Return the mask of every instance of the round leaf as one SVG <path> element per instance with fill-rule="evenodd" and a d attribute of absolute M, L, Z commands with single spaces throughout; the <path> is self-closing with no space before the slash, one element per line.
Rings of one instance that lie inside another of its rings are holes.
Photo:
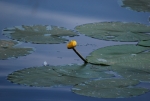
<path fill-rule="evenodd" d="M 125 8 L 134 10 L 138 12 L 150 12 L 150 5 L 149 7 L 150 3 L 150 0 L 120 0 L 121 2 L 120 3 L 121 7 L 125 7 Z"/>
<path fill-rule="evenodd" d="M 112 77 L 115 75 L 106 73 L 108 71 L 108 67 L 104 66 L 105 67 L 94 65 L 89 64 L 79 65 L 74 65 L 76 64 L 72 65 L 60 66 L 59 67 L 57 66 L 53 68 L 54 70 L 62 74 L 71 76 L 75 77 L 88 78 L 105 78 Z"/>
<path fill-rule="evenodd" d="M 74 28 L 82 34 L 84 34 L 90 37 L 103 40 L 116 41 L 137 41 L 150 39 L 150 35 L 146 34 L 143 33 L 149 33 L 150 31 L 150 26 L 142 25 L 144 24 L 135 23 L 131 23 L 115 22 L 101 22 L 97 23 L 91 23 L 77 26 Z"/>
<path fill-rule="evenodd" d="M 31 48 L 15 48 L 14 46 L 19 43 L 15 42 L 17 41 L 0 40 L 0 59 L 7 59 L 13 57 L 17 57 L 26 55 L 32 53 L 30 52 L 34 50 Z"/>
<path fill-rule="evenodd" d="M 112 66 L 112 70 L 115 72 L 116 72 L 124 78 L 130 79 L 143 81 L 150 82 L 150 64 L 146 66 L 147 65 L 143 66 L 139 65 L 141 64 L 137 64 L 137 66 L 132 65 L 134 66 Z"/>
<path fill-rule="evenodd" d="M 131 45 L 126 44 L 128 45 L 120 45 L 110 46 L 102 48 L 100 48 L 96 50 L 89 54 L 90 55 L 86 57 L 89 62 L 96 63 L 103 63 L 112 65 L 120 63 L 124 63 L 126 65 L 127 65 L 126 63 L 128 62 L 132 63 L 132 62 L 137 60 L 138 63 L 141 59 L 142 57 L 144 60 L 144 57 L 143 57 L 138 53 L 143 52 L 150 49 L 148 47 L 144 47 L 133 45 L 129 44 Z M 139 58 L 138 58 L 135 56 L 139 56 Z M 148 60 L 147 58 L 146 60 Z M 133 59 L 134 58 L 136 59 Z"/>
<path fill-rule="evenodd" d="M 142 81 L 150 81 L 150 53 L 145 51 L 150 49 L 148 47 L 144 47 L 133 45 L 115 45 L 117 46 L 112 46 L 101 48 L 97 50 L 96 50 L 90 54 L 91 55 L 87 57 L 88 61 L 92 62 L 101 63 L 101 62 L 106 64 L 110 64 L 111 66 L 110 68 L 115 72 L 119 74 L 120 75 L 125 78 L 136 79 Z"/>
<path fill-rule="evenodd" d="M 36 67 L 28 68 L 13 72 L 13 73 L 8 75 L 8 80 L 9 80 L 14 83 L 30 86 L 46 87 L 55 86 L 59 86 L 64 85 L 62 86 L 70 85 L 74 85 L 82 82 L 86 80 L 88 79 L 86 79 L 80 78 L 68 76 L 65 76 L 56 72 L 51 68 L 54 66 L 44 66 L 42 67 Z"/>
<path fill-rule="evenodd" d="M 39 25 L 27 26 L 23 25 L 21 26 L 17 26 L 10 28 L 6 28 L 3 30 L 3 34 L 9 37 L 10 38 L 21 41 L 25 42 L 29 42 L 36 43 L 44 44 L 49 43 L 47 44 L 59 43 L 63 43 L 69 40 L 66 39 L 62 37 L 67 36 L 74 36 L 78 35 L 74 32 L 70 30 L 66 29 L 62 27 L 53 26 L 47 25 L 43 26 L 45 25 Z"/>
<path fill-rule="evenodd" d="M 150 40 L 142 40 L 144 41 L 140 41 L 138 44 L 138 45 L 148 47 L 150 47 Z"/>
<path fill-rule="evenodd" d="M 137 80 L 121 79 L 105 79 L 103 80 L 97 80 L 89 82 L 84 83 L 77 85 L 74 86 L 74 88 L 72 88 L 72 90 L 74 93 L 86 96 L 88 96 L 102 98 L 124 98 L 136 96 L 143 94 L 149 91 L 148 89 L 143 88 L 131 87 L 139 83 Z"/>

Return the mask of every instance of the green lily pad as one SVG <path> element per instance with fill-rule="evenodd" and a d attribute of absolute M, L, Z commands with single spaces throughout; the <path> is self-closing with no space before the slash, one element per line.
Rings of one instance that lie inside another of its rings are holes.
<path fill-rule="evenodd" d="M 130 9 L 134 10 L 138 12 L 150 12 L 150 5 L 149 7 L 150 3 L 150 0 L 120 0 L 121 2 L 121 7 L 129 8 Z"/>
<path fill-rule="evenodd" d="M 105 73 L 109 70 L 108 69 L 105 65 L 104 67 L 95 65 L 87 64 L 81 65 L 77 65 L 76 64 L 72 65 L 60 66 L 58 68 L 58 66 L 53 69 L 59 73 L 66 75 L 75 77 L 88 78 L 107 78 L 115 76 L 112 74 Z"/>
<path fill-rule="evenodd" d="M 13 72 L 13 73 L 8 75 L 8 80 L 14 83 L 30 86 L 47 87 L 60 86 L 64 86 L 73 85 L 83 82 L 88 79 L 86 79 L 80 78 L 68 76 L 63 75 L 56 72 L 51 68 L 54 66 L 45 66 L 41 67 L 36 67 L 28 68 Z"/>
<path fill-rule="evenodd" d="M 103 63 L 111 65 L 120 64 L 120 63 L 125 65 L 129 65 L 125 63 L 128 63 L 126 62 L 130 63 L 137 62 L 137 64 L 140 60 L 141 62 L 141 57 L 143 61 L 147 60 L 149 59 L 147 59 L 140 54 L 138 53 L 143 52 L 146 50 L 149 50 L 150 48 L 146 47 L 138 46 L 130 44 L 126 44 L 128 45 L 120 45 L 110 46 L 102 48 L 100 48 L 96 50 L 89 54 L 90 55 L 85 58 L 90 62 L 95 63 Z"/>
<path fill-rule="evenodd" d="M 15 41 L 7 40 L 0 40 L 0 59 L 6 59 L 14 57 L 24 56 L 30 54 L 31 52 L 32 51 L 34 50 L 31 48 L 19 48 L 13 47 L 17 44 L 19 44 Z"/>
<path fill-rule="evenodd" d="M 138 63 L 136 68 L 136 66 L 134 67 L 130 66 L 132 67 L 128 66 L 112 66 L 112 70 L 115 72 L 116 72 L 124 78 L 135 80 L 143 81 L 150 82 L 150 66 L 140 66 Z"/>
<path fill-rule="evenodd" d="M 68 36 L 76 36 L 78 35 L 74 32 L 70 30 L 66 29 L 62 27 L 53 26 L 47 25 L 39 25 L 27 26 L 23 25 L 21 26 L 17 26 L 10 28 L 6 28 L 3 30 L 3 34 L 10 38 L 20 41 L 27 42 L 29 42 L 43 44 L 48 44 L 59 43 L 63 43 L 67 41 L 69 41 L 63 37 Z"/>
<path fill-rule="evenodd" d="M 9 40 L 0 40 L 0 48 L 9 48 L 15 46 L 17 44 L 19 44 L 15 41 Z"/>
<path fill-rule="evenodd" d="M 140 41 L 138 44 L 138 45 L 148 47 L 150 47 L 150 40 L 142 40 L 144 41 Z"/>
<path fill-rule="evenodd" d="M 84 83 L 77 85 L 74 86 L 74 88 L 72 88 L 72 90 L 74 93 L 86 96 L 102 98 L 126 98 L 140 95 L 145 93 L 149 91 L 148 89 L 143 88 L 133 87 L 133 86 L 138 84 L 140 82 L 136 80 L 124 79 L 105 79 L 103 80 L 97 80 L 89 82 Z"/>
<path fill-rule="evenodd" d="M 111 67 L 114 72 L 116 72 L 122 76 L 122 77 L 132 79 L 136 79 L 142 81 L 150 82 L 150 62 L 149 57 L 150 59 L 150 53 L 148 52 L 140 54 L 134 56 L 131 58 L 126 62 L 118 63 L 115 65 L 114 65 Z"/>
<path fill-rule="evenodd" d="M 115 45 L 117 46 L 112 46 L 101 48 L 97 50 L 96 50 L 90 54 L 91 55 L 87 57 L 88 61 L 98 63 L 103 63 L 111 65 L 112 70 L 125 78 L 136 79 L 142 81 L 150 81 L 150 52 L 144 52 L 145 50 L 149 50 L 149 48 L 147 47 L 138 46 L 134 45 Z"/>
<path fill-rule="evenodd" d="M 144 33 L 149 33 L 150 31 L 150 26 L 142 25 L 144 24 L 135 23 L 131 23 L 115 22 L 99 22 L 97 23 L 92 23 L 80 25 L 75 27 L 75 29 L 81 33 L 82 34 L 84 34 L 90 37 L 102 40 L 117 41 L 128 41 L 135 42 L 133 41 L 137 42 L 136 41 L 146 40 L 150 39 L 150 35 Z"/>

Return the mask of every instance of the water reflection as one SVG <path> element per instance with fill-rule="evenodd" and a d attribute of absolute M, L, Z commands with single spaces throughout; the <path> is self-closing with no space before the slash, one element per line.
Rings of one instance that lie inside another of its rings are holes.
<path fill-rule="evenodd" d="M 14 26 L 22 24 L 48 24 L 52 25 L 51 24 L 63 26 L 69 28 L 74 28 L 75 25 L 93 22 L 110 21 L 116 21 L 120 20 L 138 22 L 142 22 L 146 23 L 147 18 L 148 14 L 139 13 L 131 12 L 125 9 L 120 9 L 119 5 L 114 1 L 107 1 L 109 0 L 103 1 L 87 1 L 89 2 L 82 1 L 76 0 L 78 1 L 71 2 L 67 0 L 64 1 L 66 1 L 65 3 L 63 2 L 59 3 L 61 2 L 57 0 L 55 1 L 39 1 L 41 2 L 32 7 L 24 3 L 23 1 L 18 3 L 19 2 L 12 2 L 0 1 L 0 12 L 2 16 L 0 18 L 4 25 L 2 25 L 6 27 L 10 26 Z M 144 20 L 145 18 L 145 22 Z"/>
<path fill-rule="evenodd" d="M 66 13 L 58 11 L 45 10 L 41 9 L 40 9 L 34 13 L 32 13 L 32 9 L 27 6 L 14 4 L 12 3 L 0 2 L 0 13 L 5 13 L 2 17 L 1 15 L 1 19 L 7 18 L 11 16 L 12 17 L 16 17 L 17 15 L 17 17 L 22 19 L 23 21 L 23 18 L 30 18 L 27 20 L 33 19 L 37 19 L 46 21 L 50 21 L 54 22 L 55 20 L 55 23 L 58 22 L 62 23 L 64 25 L 76 24 L 78 22 L 82 23 L 93 22 L 106 20 L 107 19 L 102 19 L 92 18 L 88 17 L 76 16 Z M 2 10 L 3 9 L 5 10 Z"/>

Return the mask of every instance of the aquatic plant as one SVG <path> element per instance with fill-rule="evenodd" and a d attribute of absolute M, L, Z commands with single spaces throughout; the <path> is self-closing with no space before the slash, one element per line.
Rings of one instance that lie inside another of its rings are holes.
<path fill-rule="evenodd" d="M 142 57 L 141 55 L 147 54 L 145 53 L 144 52 L 145 51 L 146 51 L 150 49 L 149 47 L 144 47 L 132 44 L 124 44 L 126 45 L 121 45 L 109 46 L 101 48 L 98 49 L 90 53 L 89 56 L 86 57 L 87 60 L 94 63 L 103 63 L 112 65 L 121 64 L 127 65 L 126 62 L 135 63 L 134 60 L 138 60 L 137 61 L 137 63 L 139 63 L 138 61 L 139 61 L 143 60 L 140 58 L 145 58 L 146 57 Z M 141 56 L 139 57 L 136 56 Z M 141 53 L 143 52 L 143 54 Z M 135 58 L 137 59 L 134 59 Z"/>
<path fill-rule="evenodd" d="M 97 49 L 92 52 L 84 59 L 75 48 L 77 46 L 77 42 L 74 39 L 67 43 L 67 48 L 73 50 L 85 63 L 81 65 L 74 64 L 59 66 L 54 66 L 48 65 L 44 61 L 44 66 L 38 67 L 31 67 L 16 71 L 8 75 L 7 79 L 12 82 L 18 84 L 30 86 L 46 87 L 50 87 L 69 86 L 67 85 L 73 86 L 72 91 L 73 92 L 81 95 L 102 98 L 126 98 L 131 97 L 138 96 L 145 93 L 149 91 L 147 88 L 137 87 L 138 84 L 143 81 L 150 82 L 150 49 L 149 45 L 150 35 L 146 34 L 150 32 L 150 26 L 148 26 L 136 23 L 111 22 L 110 22 L 100 22 L 98 23 L 94 23 L 81 25 L 74 28 L 81 33 L 91 37 L 105 40 L 118 41 L 131 41 L 138 42 L 138 44 L 129 44 L 109 46 Z M 25 40 L 29 42 L 46 43 L 55 43 L 65 42 L 64 40 L 62 41 L 63 36 L 69 36 L 73 34 L 60 34 L 56 35 L 56 33 L 53 29 L 53 27 L 45 26 L 38 26 L 30 27 L 26 27 L 18 28 L 17 27 L 10 29 L 4 30 L 4 34 L 8 36 L 10 35 L 9 30 L 14 31 L 11 36 L 12 37 L 16 38 L 16 39 L 20 37 L 20 34 L 15 34 L 20 30 L 26 30 L 24 33 L 36 31 L 33 36 L 38 34 L 43 36 L 43 32 L 48 34 L 44 34 L 44 37 L 49 37 L 49 39 L 54 38 L 54 40 L 49 41 L 42 38 L 39 40 L 38 38 L 33 41 L 27 39 Z M 48 32 L 50 31 L 55 32 L 54 36 Z M 36 27 L 41 30 L 42 32 L 36 29 Z M 48 27 L 49 31 L 44 29 Z M 56 27 L 57 31 L 60 28 Z M 62 38 L 58 41 L 57 38 Z M 11 43 L 10 46 L 14 46 Z M 61 31 L 63 32 L 61 28 Z"/>
<path fill-rule="evenodd" d="M 75 48 L 77 44 L 78 43 L 74 40 L 71 40 L 67 45 L 68 50 L 69 49 L 73 49 L 74 52 L 83 60 L 85 64 L 87 63 L 97 65 L 109 66 L 109 64 L 101 63 L 97 63 L 93 62 L 93 63 L 88 61 L 82 57 L 82 56 Z"/>
<path fill-rule="evenodd" d="M 150 0 L 119 0 L 119 5 L 120 3 L 121 7 L 124 7 L 128 9 L 134 10 L 138 12 L 150 12 L 150 6 L 149 8 L 150 2 Z"/>
<path fill-rule="evenodd" d="M 78 51 L 77 53 L 77 50 L 75 48 L 77 44 L 78 43 L 74 40 L 71 40 L 67 45 L 68 50 L 69 49 L 73 49 L 73 51 L 85 62 L 83 63 L 88 63 L 87 60 L 84 59 L 79 53 Z"/>
<path fill-rule="evenodd" d="M 72 89 L 72 90 L 74 93 L 86 96 L 102 98 L 124 98 L 136 96 L 143 94 L 149 91 L 148 89 L 137 87 L 133 87 L 139 83 L 140 82 L 136 80 L 124 79 L 105 79 L 103 80 L 95 80 L 87 82 L 82 83 L 74 86 Z"/>
<path fill-rule="evenodd" d="M 57 66 L 53 68 L 55 71 L 64 75 L 72 76 L 73 77 L 88 78 L 92 79 L 93 78 L 107 78 L 114 77 L 114 75 L 112 74 L 107 73 L 108 69 L 108 67 L 103 67 L 99 65 L 94 65 L 90 64 L 86 63 L 88 64 L 79 65 L 75 64 L 62 66 Z"/>
<path fill-rule="evenodd" d="M 33 67 L 27 68 L 13 72 L 13 73 L 8 75 L 7 79 L 14 83 L 28 86 L 46 87 L 56 87 L 63 86 L 74 85 L 82 82 L 88 79 L 84 78 L 80 78 L 69 76 L 68 76 L 58 73 L 55 71 L 53 69 L 54 66 L 43 66 L 41 67 Z"/>
<path fill-rule="evenodd" d="M 87 57 L 88 61 L 99 63 L 103 63 L 108 64 L 110 65 L 112 70 L 115 72 L 116 72 L 121 75 L 125 78 L 136 79 L 142 81 L 150 81 L 150 59 L 149 61 L 150 56 L 150 52 L 147 50 L 150 50 L 150 48 L 149 47 L 145 47 L 134 45 L 117 45 L 115 46 L 110 46 L 98 49 L 94 51 L 88 56 Z"/>
<path fill-rule="evenodd" d="M 16 47 L 14 46 L 18 44 L 18 42 L 17 41 L 7 40 L 0 40 L 0 59 L 2 60 L 14 57 L 17 58 L 15 57 L 23 56 L 27 55 L 31 53 L 32 50 L 33 52 L 33 49 L 31 48 L 22 48 Z"/>
<path fill-rule="evenodd" d="M 65 38 L 63 37 L 67 36 L 71 36 L 69 37 L 76 36 L 78 35 L 73 31 L 62 27 L 46 25 L 39 25 L 27 26 L 23 25 L 21 26 L 17 26 L 10 28 L 6 28 L 3 30 L 3 34 L 8 37 L 12 39 L 19 40 L 17 41 L 29 42 L 41 44 L 50 44 L 59 43 L 63 43 L 67 41 L 69 41 Z"/>
<path fill-rule="evenodd" d="M 138 41 L 138 45 L 146 47 L 150 47 L 150 40 L 143 40 L 139 42 Z"/>
<path fill-rule="evenodd" d="M 129 42 L 129 41 L 131 42 L 135 42 L 143 40 L 146 40 L 150 39 L 150 35 L 147 34 L 145 34 L 150 32 L 150 26 L 142 25 L 144 24 L 134 23 L 117 22 L 99 22 L 95 23 L 92 23 L 80 25 L 75 27 L 76 30 L 82 34 L 85 34 L 87 36 L 98 39 L 103 40 L 114 41 L 118 41 L 125 42 L 123 41 Z"/>

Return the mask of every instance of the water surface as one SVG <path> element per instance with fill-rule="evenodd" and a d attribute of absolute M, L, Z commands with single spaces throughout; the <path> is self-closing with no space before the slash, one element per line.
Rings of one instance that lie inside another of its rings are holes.
<path fill-rule="evenodd" d="M 119 6 L 117 0 L 62 0 L 64 1 L 56 0 L 14 0 L 0 0 L 0 29 L 1 31 L 5 28 L 8 27 L 24 25 L 36 25 L 34 24 L 43 25 L 53 25 L 65 27 L 69 29 L 74 29 L 74 27 L 81 24 L 97 22 L 108 21 L 136 22 L 145 24 L 149 25 L 148 18 L 150 13 L 138 12 L 134 11 L 123 8 Z M 6 60 L 0 60 L 0 100 L 3 101 L 128 101 L 148 101 L 150 98 L 150 92 L 140 96 L 131 98 L 111 99 L 104 99 L 88 97 L 78 95 L 71 92 L 70 89 L 72 87 L 49 88 L 49 87 L 44 88 L 36 87 L 31 87 L 23 86 L 11 83 L 12 82 L 7 81 L 7 75 L 14 71 L 19 70 L 25 68 L 36 66 L 42 66 L 44 61 L 47 61 L 48 64 L 55 65 L 62 65 L 74 63 L 78 64 L 82 64 L 83 62 L 73 51 L 66 48 L 66 44 L 50 44 L 52 45 L 47 44 L 39 45 L 41 44 L 22 43 L 17 47 L 34 47 L 36 50 L 31 54 L 24 57 L 14 58 Z M 75 39 L 78 43 L 77 50 L 85 57 L 91 52 L 96 49 L 107 46 L 121 44 L 134 44 L 136 43 L 126 42 L 122 43 L 118 42 L 106 41 L 94 39 L 88 37 L 81 34 L 80 36 L 68 38 L 69 39 Z M 139 85 L 145 87 L 150 88 L 150 86 L 148 83 Z M 1 32 L 0 35 L 0 39 L 8 39 L 7 37 L 3 36 Z"/>

